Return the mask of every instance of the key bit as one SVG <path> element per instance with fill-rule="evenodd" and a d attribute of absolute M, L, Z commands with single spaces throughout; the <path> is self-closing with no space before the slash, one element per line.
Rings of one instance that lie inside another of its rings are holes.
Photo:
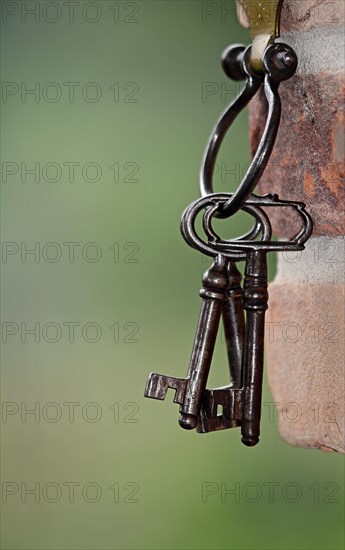
<path fill-rule="evenodd" d="M 249 25 L 253 42 L 250 61 L 253 70 L 259 73 L 263 71 L 263 65 L 262 60 L 265 49 L 280 35 L 280 23 L 282 7 L 284 0 L 239 0 L 240 4 L 244 11 Z"/>
<path fill-rule="evenodd" d="M 202 433 L 207 433 L 220 430 L 238 427 L 241 423 L 243 408 L 243 390 L 229 386 L 222 388 L 218 388 L 205 391 L 197 428 L 197 432 Z"/>
<path fill-rule="evenodd" d="M 187 383 L 187 379 L 176 378 L 154 373 L 151 373 L 148 378 L 145 390 L 145 397 L 151 398 L 159 400 L 164 400 L 166 396 L 168 389 L 174 389 L 175 391 L 174 403 L 182 405 L 185 393 Z"/>

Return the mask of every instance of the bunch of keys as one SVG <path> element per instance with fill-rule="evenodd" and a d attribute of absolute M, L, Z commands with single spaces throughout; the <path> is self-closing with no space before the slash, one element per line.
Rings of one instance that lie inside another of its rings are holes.
<path fill-rule="evenodd" d="M 265 313 L 268 307 L 267 254 L 273 251 L 298 251 L 303 249 L 312 232 L 312 221 L 303 203 L 280 200 L 277 195 L 256 196 L 253 191 L 260 179 L 272 152 L 280 122 L 281 106 L 278 89 L 281 82 L 293 76 L 297 67 L 296 53 L 286 44 L 272 42 L 279 32 L 279 17 L 283 0 L 276 0 L 273 16 L 260 18 L 260 26 L 248 16 L 253 28 L 253 47 L 231 46 L 223 55 L 223 66 L 227 75 L 236 80 L 246 79 L 246 84 L 242 92 L 221 117 L 210 138 L 203 160 L 200 179 L 201 198 L 190 205 L 184 212 L 181 222 L 181 232 L 188 245 L 213 259 L 212 265 L 204 275 L 200 292 L 202 304 L 187 376 L 182 379 L 151 372 L 146 385 L 145 396 L 164 401 L 169 388 L 175 390 L 174 402 L 180 405 L 179 423 L 182 428 L 203 433 L 237 427 L 241 428 L 242 442 L 248 446 L 254 446 L 259 442 L 264 354 Z M 263 85 L 268 105 L 268 116 L 264 132 L 253 160 L 237 191 L 231 194 L 213 192 L 213 173 L 220 146 L 234 119 Z M 207 390 L 207 382 L 221 319 L 223 323 L 230 375 L 229 386 Z M 240 210 L 249 213 L 256 221 L 250 233 L 236 239 L 224 240 L 214 231 L 212 224 L 214 218 L 227 219 Z M 294 209 L 301 222 L 290 241 L 273 241 L 271 225 L 267 212 L 272 207 Z M 204 239 L 196 232 L 195 223 L 201 211 Z M 245 262 L 244 282 L 237 266 L 237 262 Z M 258 4 L 262 8 L 267 2 L 261 0 Z M 248 5 L 242 0 L 243 8 Z"/>

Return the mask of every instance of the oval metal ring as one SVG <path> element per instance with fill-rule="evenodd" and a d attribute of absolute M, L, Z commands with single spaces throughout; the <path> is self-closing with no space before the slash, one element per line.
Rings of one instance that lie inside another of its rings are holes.
<path fill-rule="evenodd" d="M 213 229 L 211 223 L 212 218 L 213 218 L 219 209 L 220 203 L 218 200 L 214 205 L 207 208 L 203 216 L 203 228 L 205 233 L 208 238 L 208 243 L 218 243 L 220 239 Z M 251 231 L 247 234 L 240 237 L 235 240 L 237 241 L 255 241 L 262 232 L 264 237 L 265 233 L 263 233 L 267 224 L 268 218 L 267 216 L 266 225 L 262 226 L 262 222 L 256 219 L 255 225 Z M 234 242 L 234 238 L 230 241 L 222 241 L 225 243 L 230 242 Z"/>
<path fill-rule="evenodd" d="M 184 212 L 182 216 L 180 229 L 183 237 L 189 246 L 208 256 L 215 257 L 220 253 L 232 261 L 242 261 L 246 259 L 246 253 L 231 251 L 231 241 L 229 241 L 229 249 L 223 252 L 217 246 L 217 242 L 214 242 L 214 237 L 218 238 L 215 234 L 209 233 L 214 243 L 210 242 L 206 243 L 200 238 L 195 229 L 195 222 L 198 215 L 202 210 L 210 206 L 212 211 L 213 216 L 220 204 L 225 203 L 232 197 L 232 194 L 219 193 L 210 195 L 197 200 L 188 207 Z M 260 207 L 251 205 L 243 205 L 242 210 L 247 212 L 255 218 L 257 223 L 254 229 L 250 234 L 253 235 L 259 225 L 263 241 L 270 240 L 272 232 L 270 222 L 265 212 Z M 248 234 L 237 239 L 236 241 L 248 239 Z"/>
<path fill-rule="evenodd" d="M 264 131 L 254 157 L 241 183 L 231 199 L 227 201 L 216 215 L 217 218 L 227 218 L 236 213 L 251 194 L 258 183 L 267 165 L 273 149 L 278 131 L 281 115 L 281 102 L 278 92 L 279 84 L 285 77 L 283 73 L 272 70 L 272 60 L 276 54 L 281 56 L 285 53 L 291 55 L 297 68 L 297 58 L 295 52 L 288 46 L 284 44 L 273 44 L 265 50 L 264 61 L 267 72 L 264 78 L 264 90 L 268 105 L 268 113 Z M 212 133 L 205 152 L 200 173 L 200 192 L 203 197 L 214 193 L 212 180 L 217 156 L 224 138 L 236 118 L 258 91 L 262 83 L 262 77 L 254 76 L 249 69 L 250 46 L 245 52 L 243 58 L 243 68 L 247 76 L 247 82 L 243 91 L 223 114 Z M 295 68 L 290 68 L 289 77 L 294 73 Z"/>

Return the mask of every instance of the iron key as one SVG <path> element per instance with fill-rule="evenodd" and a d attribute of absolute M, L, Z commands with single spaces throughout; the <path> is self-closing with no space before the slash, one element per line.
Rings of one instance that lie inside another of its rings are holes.
<path fill-rule="evenodd" d="M 218 330 L 224 302 L 226 301 L 230 283 L 228 276 L 228 261 L 224 256 L 218 255 L 210 269 L 203 275 L 203 286 L 199 294 L 203 300 L 186 379 L 180 379 L 152 373 L 149 377 L 144 396 L 164 400 L 168 387 L 176 389 L 175 401 L 180 403 L 180 414 L 179 423 L 182 428 L 190 430 L 196 428 L 210 368 Z"/>
<path fill-rule="evenodd" d="M 230 283 L 230 287 L 228 292 L 226 301 L 224 302 L 222 315 L 225 340 L 227 350 L 229 366 L 231 378 L 231 386 L 234 388 L 241 388 L 242 384 L 242 358 L 245 329 L 245 323 L 243 307 L 243 290 L 241 284 L 242 276 L 237 267 L 235 262 L 229 262 L 228 276 Z"/>
<path fill-rule="evenodd" d="M 254 446 L 259 442 L 260 428 L 262 386 L 264 357 L 265 312 L 268 308 L 268 300 L 267 265 L 266 250 L 249 250 L 246 265 L 243 306 L 246 313 L 246 333 L 243 360 L 244 392 L 244 400 L 243 417 L 241 425 L 242 442 L 248 446 Z"/>

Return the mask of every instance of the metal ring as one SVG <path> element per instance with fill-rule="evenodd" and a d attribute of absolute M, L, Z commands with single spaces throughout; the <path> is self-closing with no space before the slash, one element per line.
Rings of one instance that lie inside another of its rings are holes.
<path fill-rule="evenodd" d="M 218 236 L 212 228 L 211 221 L 219 209 L 220 204 L 218 201 L 216 204 L 207 208 L 203 216 L 203 229 L 205 233 L 208 238 L 208 243 L 216 243 L 220 240 Z M 261 222 L 260 223 L 257 219 L 254 228 L 247 234 L 240 237 L 235 240 L 237 241 L 244 241 L 255 240 L 263 231 L 265 229 Z"/>
<path fill-rule="evenodd" d="M 236 213 L 251 194 L 258 183 L 266 167 L 272 152 L 275 142 L 279 126 L 281 114 L 281 103 L 278 91 L 280 82 L 292 76 L 297 68 L 297 57 L 294 51 L 289 46 L 280 43 L 273 44 L 266 49 L 263 61 L 266 71 L 264 86 L 265 95 L 268 103 L 268 114 L 264 131 L 254 157 L 238 189 L 216 215 L 219 218 L 227 218 Z M 250 48 L 246 49 L 243 58 L 243 68 L 248 76 L 246 86 L 241 94 L 221 117 L 212 134 L 206 149 L 200 175 L 200 189 L 202 197 L 213 193 L 213 185 L 212 181 L 215 163 L 222 142 L 231 125 L 237 116 L 248 103 L 260 88 L 262 81 L 259 76 L 253 76 L 249 66 Z"/>
<path fill-rule="evenodd" d="M 258 91 L 263 80 L 262 76 L 253 74 L 250 69 L 249 62 L 251 50 L 251 45 L 244 51 L 242 65 L 247 78 L 247 80 L 244 88 L 237 98 L 233 101 L 227 109 L 221 116 L 212 132 L 205 150 L 200 171 L 200 190 L 202 198 L 208 195 L 214 194 L 213 185 L 213 176 L 216 160 L 222 143 L 226 134 L 237 117 L 248 104 Z"/>
<path fill-rule="evenodd" d="M 288 241 L 272 241 L 270 236 L 267 234 L 260 240 L 247 239 L 246 237 L 234 240 L 224 240 L 217 235 L 213 229 L 211 223 L 217 208 L 216 204 L 208 208 L 204 214 L 203 221 L 204 230 L 209 240 L 209 242 L 221 255 L 228 251 L 232 254 L 235 252 L 246 252 L 252 250 L 262 250 L 268 252 L 272 251 L 303 250 L 306 242 L 312 234 L 313 224 L 311 217 L 305 209 L 305 204 L 301 202 L 289 201 L 279 199 L 278 195 L 266 195 L 262 197 L 252 195 L 242 208 L 250 206 L 261 207 L 272 207 L 276 208 L 287 207 L 292 208 L 298 215 L 302 223 L 301 229 Z"/>
<path fill-rule="evenodd" d="M 232 197 L 232 194 L 217 193 L 199 199 L 190 205 L 183 213 L 181 221 L 181 233 L 188 245 L 204 254 L 208 256 L 214 257 L 221 254 L 232 261 L 242 261 L 246 259 L 246 253 L 231 251 L 231 243 L 229 240 L 229 248 L 221 252 L 216 242 L 213 245 L 212 242 L 205 243 L 196 232 L 195 227 L 195 222 L 199 213 L 208 206 L 214 207 L 212 214 L 216 211 L 220 204 L 225 203 Z M 265 212 L 260 207 L 246 204 L 241 208 L 250 214 L 254 217 L 262 232 L 262 240 L 268 241 L 271 237 L 272 232 L 270 222 Z M 236 239 L 236 242 L 242 239 L 246 240 L 248 235 Z M 213 235 L 211 232 L 211 237 L 214 243 Z M 256 228 L 251 232 L 252 235 Z"/>

